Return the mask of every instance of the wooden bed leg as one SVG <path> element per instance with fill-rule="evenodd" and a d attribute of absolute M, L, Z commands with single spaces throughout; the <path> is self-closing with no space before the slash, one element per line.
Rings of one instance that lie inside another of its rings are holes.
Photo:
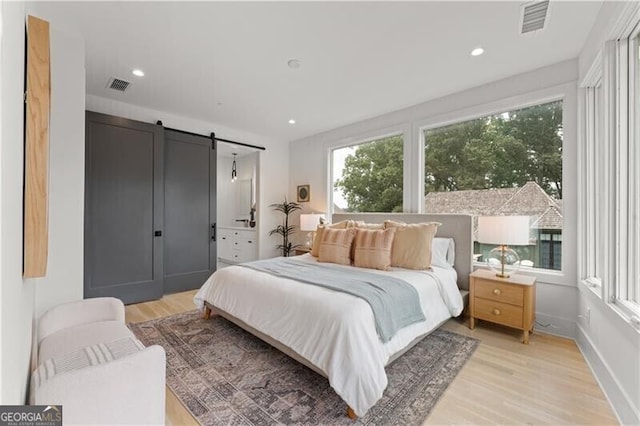
<path fill-rule="evenodd" d="M 203 316 L 205 320 L 208 320 L 211 316 L 211 312 L 212 312 L 210 307 L 206 306 L 205 307 L 204 312 L 204 316 Z"/>
<path fill-rule="evenodd" d="M 348 406 L 347 409 L 347 416 L 352 420 L 356 420 L 357 418 L 357 416 L 351 407 Z"/>

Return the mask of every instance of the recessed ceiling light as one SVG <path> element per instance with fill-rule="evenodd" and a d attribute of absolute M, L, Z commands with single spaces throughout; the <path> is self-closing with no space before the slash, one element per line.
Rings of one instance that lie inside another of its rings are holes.
<path fill-rule="evenodd" d="M 478 56 L 483 54 L 484 53 L 484 49 L 480 47 L 476 48 L 471 51 L 471 55 L 474 56 Z"/>
<path fill-rule="evenodd" d="M 290 59 L 287 63 L 288 67 L 292 69 L 296 69 L 300 68 L 301 64 L 301 62 L 297 59 Z"/>
<path fill-rule="evenodd" d="M 132 72 L 135 76 L 142 77 L 145 75 L 143 71 L 139 69 L 134 69 Z"/>
<path fill-rule="evenodd" d="M 297 122 L 293 119 L 291 119 L 287 121 L 289 122 L 287 123 L 291 124 L 295 124 Z"/>

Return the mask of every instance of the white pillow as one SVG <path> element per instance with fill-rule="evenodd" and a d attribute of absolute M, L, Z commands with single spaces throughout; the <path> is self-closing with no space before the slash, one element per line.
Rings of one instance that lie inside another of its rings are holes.
<path fill-rule="evenodd" d="M 453 238 L 444 238 L 434 237 L 432 245 L 432 266 L 435 266 L 445 268 L 453 268 L 455 257 L 455 244 Z"/>

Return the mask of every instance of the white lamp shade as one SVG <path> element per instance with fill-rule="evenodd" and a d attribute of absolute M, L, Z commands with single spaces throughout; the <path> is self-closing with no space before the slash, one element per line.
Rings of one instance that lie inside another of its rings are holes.
<path fill-rule="evenodd" d="M 317 227 L 320 223 L 320 219 L 324 219 L 324 214 L 300 214 L 300 227 L 301 231 L 306 231 L 310 232 L 312 231 L 316 231 Z"/>
<path fill-rule="evenodd" d="M 478 217 L 478 242 L 482 243 L 500 245 L 529 245 L 529 216 L 492 216 L 490 217 Z"/>

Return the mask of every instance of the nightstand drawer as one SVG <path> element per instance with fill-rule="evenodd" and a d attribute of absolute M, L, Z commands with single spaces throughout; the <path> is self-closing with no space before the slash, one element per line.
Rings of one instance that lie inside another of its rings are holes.
<path fill-rule="evenodd" d="M 523 328 L 523 308 L 504 303 L 479 298 L 475 298 L 472 302 L 474 305 L 474 317 L 485 320 L 505 325 L 519 328 Z"/>
<path fill-rule="evenodd" d="M 475 297 L 487 299 L 519 306 L 523 306 L 524 298 L 524 290 L 522 286 L 518 285 L 514 285 L 492 281 L 476 279 Z"/>

